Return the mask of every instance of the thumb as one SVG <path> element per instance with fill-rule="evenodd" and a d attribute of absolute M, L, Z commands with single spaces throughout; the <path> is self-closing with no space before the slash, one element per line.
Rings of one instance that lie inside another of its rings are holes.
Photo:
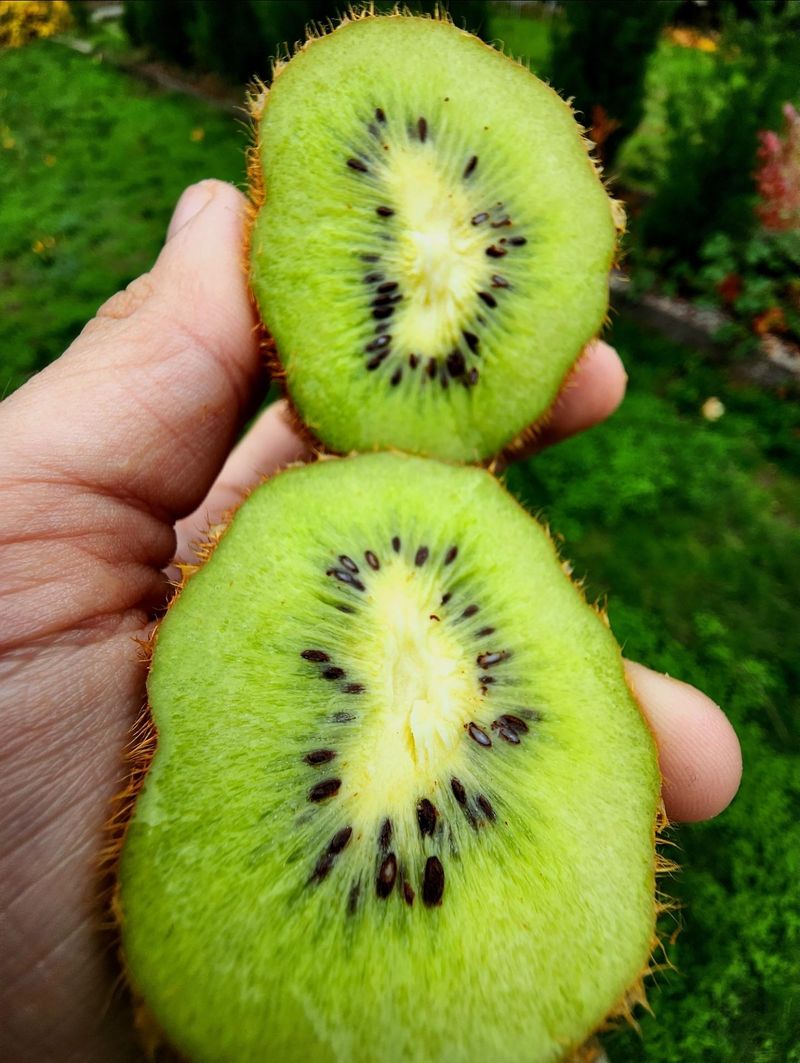
<path fill-rule="evenodd" d="M 10 442 L 0 457 L 0 473 L 24 469 L 26 479 L 67 482 L 132 502 L 170 523 L 199 505 L 225 459 L 251 400 L 260 362 L 254 316 L 247 292 L 243 253 L 247 201 L 233 186 L 209 179 L 186 189 L 175 210 L 166 244 L 151 271 L 108 300 L 65 354 L 3 403 L 3 438 Z"/>

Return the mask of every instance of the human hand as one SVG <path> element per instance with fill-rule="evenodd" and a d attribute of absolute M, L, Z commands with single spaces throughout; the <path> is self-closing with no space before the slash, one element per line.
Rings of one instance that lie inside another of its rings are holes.
<path fill-rule="evenodd" d="M 139 1058 L 131 1021 L 101 924 L 97 872 L 110 802 L 123 783 L 122 751 L 145 697 L 146 670 L 139 644 L 170 593 L 165 571 L 175 556 L 191 561 L 191 546 L 250 486 L 279 467 L 308 456 L 306 446 L 290 428 L 282 402 L 267 409 L 235 448 L 237 432 L 266 385 L 240 256 L 246 201 L 229 185 L 207 180 L 188 189 L 177 205 L 165 246 L 152 271 L 107 302 L 66 353 L 2 404 L 1 412 L 0 509 L 2 516 L 0 659 L 3 723 L 0 875 L 4 926 L 0 988 L 4 1001 L 0 1057 L 17 1061 L 120 1061 Z M 675 820 L 707 819 L 725 807 L 737 789 L 741 767 L 738 743 L 723 713 L 698 690 L 630 663 L 627 672 L 658 740 L 667 812 Z M 613 349 L 599 341 L 587 349 L 539 444 L 547 445 L 598 422 L 614 411 L 625 390 L 625 373 Z"/>

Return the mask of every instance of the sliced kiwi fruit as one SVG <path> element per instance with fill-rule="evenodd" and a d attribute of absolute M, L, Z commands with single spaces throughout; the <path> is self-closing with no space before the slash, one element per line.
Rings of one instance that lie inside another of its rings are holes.
<path fill-rule="evenodd" d="M 278 70 L 270 89 L 253 97 L 257 141 L 252 164 L 253 197 L 258 207 L 249 241 L 252 290 L 277 354 L 278 369 L 301 420 L 331 450 L 343 452 L 391 448 L 455 460 L 482 460 L 507 447 L 546 415 L 574 362 L 604 322 L 620 209 L 606 193 L 568 104 L 524 67 L 445 21 L 393 14 L 352 20 L 307 45 Z"/>
<path fill-rule="evenodd" d="M 604 621 L 571 583 L 548 536 L 487 471 L 386 452 L 324 461 L 282 473 L 251 493 L 205 565 L 189 579 L 159 628 L 148 688 L 158 747 L 128 828 L 120 864 L 117 905 L 127 972 L 151 1020 L 183 1055 L 198 1061 L 453 1061 L 556 1061 L 573 1049 L 638 985 L 654 942 L 654 833 L 660 780 L 652 738 L 624 678 L 620 651 Z"/>

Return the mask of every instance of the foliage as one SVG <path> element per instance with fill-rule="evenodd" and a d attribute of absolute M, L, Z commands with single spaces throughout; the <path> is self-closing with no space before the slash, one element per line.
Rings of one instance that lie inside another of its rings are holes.
<path fill-rule="evenodd" d="M 759 130 L 777 128 L 784 102 L 798 97 L 800 58 L 800 5 L 789 4 L 782 11 L 763 4 L 751 20 L 729 20 L 714 51 L 683 48 L 664 40 L 651 67 L 648 86 L 650 113 L 638 139 L 627 146 L 632 152 L 623 159 L 623 179 L 652 194 L 638 222 L 638 244 L 659 253 L 660 269 L 667 269 L 683 259 L 697 264 L 700 250 L 714 233 L 723 232 L 735 238 L 746 238 L 751 228 L 757 193 L 753 177 Z"/>
<path fill-rule="evenodd" d="M 64 0 L 0 0 L 0 49 L 20 47 L 37 39 L 46 38 L 65 31 L 70 25 L 71 21 L 69 4 Z"/>
<path fill-rule="evenodd" d="M 185 185 L 208 175 L 235 180 L 242 178 L 246 132 L 235 118 L 221 115 L 183 97 L 159 96 L 123 75 L 47 41 L 0 55 L 0 259 L 2 266 L 0 298 L 0 397 L 51 360 L 69 343 L 103 300 L 149 267 L 161 243 L 172 206 Z"/>
<path fill-rule="evenodd" d="M 610 596 L 610 618 L 627 654 L 702 686 L 731 714 L 745 745 L 744 785 L 732 808 L 717 821 L 677 832 L 683 871 L 664 886 L 683 903 L 681 932 L 668 951 L 677 971 L 661 973 L 650 993 L 655 1016 L 642 1016 L 642 1037 L 624 1029 L 610 1038 L 609 1052 L 616 1063 L 800 1063 L 793 1035 L 800 1026 L 800 819 L 800 669 L 797 603 L 800 593 L 800 420 L 796 405 L 730 383 L 720 368 L 692 351 L 655 338 L 619 318 L 611 338 L 620 346 L 631 376 L 629 397 L 612 421 L 544 453 L 508 473 L 509 485 L 566 540 L 564 550 L 580 574 L 590 572 L 589 596 Z M 103 299 L 149 266 L 160 245 L 171 207 L 184 184 L 204 176 L 240 179 L 246 136 L 236 122 L 183 97 L 163 96 L 94 61 L 47 42 L 0 55 L 0 262 L 0 393 L 58 355 Z M 718 396 L 727 412 L 712 424 L 699 413 L 709 396 Z M 702 52 L 672 49 L 702 61 Z"/>
<path fill-rule="evenodd" d="M 235 82 L 246 83 L 256 74 L 265 79 L 269 78 L 271 58 L 292 51 L 295 43 L 305 39 L 306 26 L 335 20 L 348 6 L 338 0 L 240 0 L 232 4 L 223 4 L 216 0 L 126 0 L 123 20 L 131 40 L 138 45 L 146 45 L 159 55 L 183 65 L 217 73 Z M 485 21 L 486 6 L 483 0 L 452 0 L 438 6 L 449 9 L 456 22 L 478 30 Z M 432 0 L 409 0 L 408 6 L 410 10 L 432 12 L 438 5 Z M 375 7 L 391 9 L 395 4 L 378 1 Z"/>
<path fill-rule="evenodd" d="M 800 230 L 800 113 L 789 102 L 783 107 L 784 121 L 784 136 L 770 130 L 759 131 L 760 146 L 758 152 L 759 164 L 755 175 L 759 198 L 757 213 L 762 224 L 766 229 L 775 231 Z"/>
<path fill-rule="evenodd" d="M 584 124 L 592 128 L 592 138 L 600 149 L 604 163 L 610 163 L 622 139 L 638 126 L 643 110 L 643 88 L 648 58 L 656 44 L 661 30 L 677 6 L 676 0 L 659 0 L 645 4 L 633 4 L 628 0 L 568 0 L 564 3 L 565 31 L 557 35 L 552 62 L 552 76 L 555 87 L 566 95 L 574 96 L 576 109 L 582 113 Z"/>

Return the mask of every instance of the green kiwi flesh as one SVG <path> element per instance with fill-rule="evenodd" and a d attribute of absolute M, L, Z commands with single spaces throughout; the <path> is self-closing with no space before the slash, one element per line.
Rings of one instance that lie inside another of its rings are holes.
<path fill-rule="evenodd" d="M 190 578 L 159 628 L 148 688 L 158 747 L 127 832 L 121 859 L 117 905 L 127 972 L 151 1017 L 179 1052 L 196 1061 L 460 1061 L 555 1061 L 584 1040 L 645 970 L 654 938 L 654 830 L 660 780 L 652 738 L 624 678 L 620 651 L 607 627 L 567 577 L 547 534 L 486 471 L 385 453 L 330 460 L 287 471 L 261 486 L 243 504 L 205 566 Z"/>
<path fill-rule="evenodd" d="M 545 415 L 584 346 L 600 329 L 607 311 L 609 273 L 616 242 L 615 214 L 568 104 L 527 69 L 445 21 L 397 15 L 349 20 L 326 36 L 311 41 L 280 69 L 266 97 L 257 100 L 255 199 L 263 201 L 251 231 L 250 280 L 262 318 L 275 342 L 288 391 L 302 420 L 328 448 L 342 453 L 389 448 L 454 460 L 478 460 L 493 456 Z"/>

